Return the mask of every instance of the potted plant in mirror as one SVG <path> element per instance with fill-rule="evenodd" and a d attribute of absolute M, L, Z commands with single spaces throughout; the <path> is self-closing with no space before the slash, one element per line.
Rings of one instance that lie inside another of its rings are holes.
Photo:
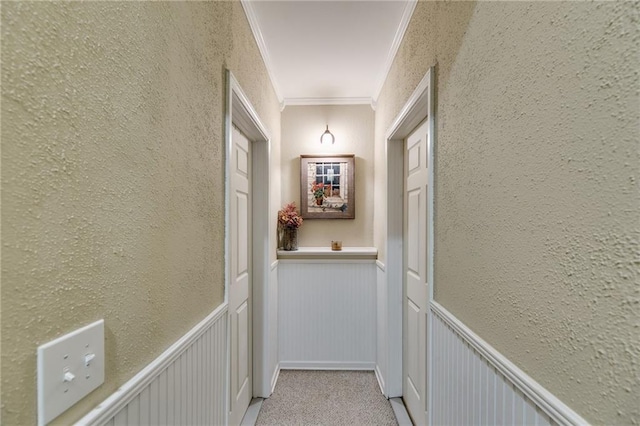
<path fill-rule="evenodd" d="M 283 209 L 278 212 L 278 226 L 280 241 L 279 247 L 287 251 L 294 251 L 298 249 L 298 229 L 302 224 L 303 220 L 294 203 L 291 203 L 286 205 Z"/>

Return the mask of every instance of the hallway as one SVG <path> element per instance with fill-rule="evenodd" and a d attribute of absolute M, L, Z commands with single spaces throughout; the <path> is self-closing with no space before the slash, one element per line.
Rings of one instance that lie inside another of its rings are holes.
<path fill-rule="evenodd" d="M 281 372 L 274 393 L 264 401 L 256 422 L 255 426 L 308 424 L 339 425 L 397 425 L 391 405 L 382 394 L 373 372 L 359 371 L 324 371 L 302 370 L 286 370 Z"/>
<path fill-rule="evenodd" d="M 275 2 L 235 0 L 186 2 L 1 2 L 1 179 L 2 185 L 1 424 L 174 425 L 228 425 L 233 388 L 247 398 L 268 398 L 290 369 L 358 369 L 377 382 L 379 397 L 400 398 L 414 385 L 419 422 L 434 425 L 545 424 L 637 424 L 640 420 L 640 338 L 638 324 L 640 217 L 640 2 L 310 1 Z M 318 213 L 350 214 L 349 218 L 305 218 L 297 233 L 299 251 L 278 251 L 278 212 L 290 202 L 302 209 L 305 200 Z M 42 347 L 103 319 L 103 351 L 94 353 L 82 345 L 44 365 Z M 247 199 L 231 198 L 229 179 L 231 168 L 246 176 Z M 232 307 L 229 301 L 232 269 L 250 294 Z M 253 234 L 230 230 L 230 217 L 239 204 Z M 246 157 L 230 157 L 233 126 L 246 138 Z M 427 143 L 411 145 L 406 138 L 422 122 L 428 123 Z M 323 158 L 321 171 L 301 170 L 302 155 Z M 405 185 L 407 172 L 421 168 L 420 193 Z M 353 156 L 353 177 L 335 166 L 340 156 Z M 410 273 L 421 290 L 409 295 L 403 288 Z M 104 380 L 86 389 L 93 371 L 101 367 Z M 321 182 L 331 189 L 315 198 L 310 185 Z M 243 262 L 230 240 L 242 234 Z M 334 135 L 333 143 L 319 143 L 326 128 Z M 331 241 L 342 241 L 343 251 L 332 252 Z"/>

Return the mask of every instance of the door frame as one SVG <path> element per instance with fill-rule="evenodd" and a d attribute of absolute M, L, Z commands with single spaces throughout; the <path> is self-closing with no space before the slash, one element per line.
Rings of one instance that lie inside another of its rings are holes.
<path fill-rule="evenodd" d="M 434 281 L 434 203 L 435 178 L 434 167 L 435 149 L 435 120 L 434 87 L 435 67 L 430 67 L 393 122 L 386 133 L 387 181 L 387 218 L 386 253 L 388 331 L 388 376 L 386 393 L 388 397 L 402 397 L 403 323 L 403 275 L 404 241 L 403 228 L 404 208 L 402 199 L 397 200 L 391 197 L 402 197 L 404 188 L 404 139 L 427 118 L 429 131 L 427 144 L 428 148 L 427 229 L 427 277 L 429 284 L 427 316 L 427 406 L 429 422 L 431 424 L 432 400 L 431 377 L 432 365 L 432 315 L 430 304 L 433 299 Z"/>
<path fill-rule="evenodd" d="M 231 268 L 229 251 L 230 243 L 230 179 L 231 167 L 230 163 L 232 144 L 232 130 L 234 125 L 247 137 L 251 145 L 252 153 L 251 169 L 252 201 L 251 213 L 253 226 L 252 257 L 252 277 L 250 289 L 252 308 L 252 353 L 253 363 L 252 380 L 253 384 L 252 397 L 267 397 L 271 394 L 270 377 L 267 366 L 268 356 L 268 298 L 266 293 L 270 274 L 269 249 L 271 245 L 271 236 L 269 224 L 270 215 L 263 212 L 269 212 L 269 172 L 271 137 L 256 111 L 231 71 L 226 69 L 225 128 L 225 165 L 224 169 L 225 189 L 225 239 L 224 243 L 225 263 L 225 287 L 224 300 L 228 302 Z M 227 329 L 226 371 L 226 388 L 229 393 L 230 377 L 230 322 L 228 322 Z M 226 416 L 229 412 L 229 395 L 226 397 Z"/>

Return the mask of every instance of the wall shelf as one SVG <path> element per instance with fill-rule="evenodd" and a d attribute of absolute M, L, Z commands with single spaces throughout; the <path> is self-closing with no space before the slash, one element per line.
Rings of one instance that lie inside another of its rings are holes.
<path fill-rule="evenodd" d="M 291 251 L 277 250 L 277 256 L 279 260 L 324 260 L 328 259 L 347 260 L 376 260 L 378 251 L 376 247 L 343 247 L 341 251 L 332 251 L 330 247 L 299 247 L 299 249 L 295 251 Z"/>

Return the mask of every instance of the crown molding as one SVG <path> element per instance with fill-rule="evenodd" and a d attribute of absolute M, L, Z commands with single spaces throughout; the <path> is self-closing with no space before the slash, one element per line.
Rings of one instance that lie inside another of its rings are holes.
<path fill-rule="evenodd" d="M 287 106 L 298 106 L 321 105 L 371 105 L 373 109 L 373 100 L 369 97 L 328 97 L 326 98 L 285 98 L 281 108 L 283 109 Z"/>
<path fill-rule="evenodd" d="M 274 70 L 268 49 L 261 32 L 255 12 L 252 5 L 251 0 L 241 0 L 241 3 L 269 76 L 273 88 L 280 104 L 281 112 L 287 105 L 341 105 L 370 104 L 375 111 L 378 98 L 386 80 L 405 33 L 407 29 L 418 0 L 408 0 L 405 6 L 401 20 L 390 48 L 373 97 L 352 97 L 330 98 L 284 98 L 276 80 Z"/>
<path fill-rule="evenodd" d="M 256 42 L 269 76 L 272 85 L 281 107 L 281 111 L 284 107 L 284 101 L 279 87 L 276 80 L 272 64 L 268 50 L 260 29 L 256 15 L 250 0 L 241 0 L 241 4 L 243 8 L 251 29 L 253 35 Z"/>
<path fill-rule="evenodd" d="M 381 92 L 392 66 L 397 53 L 409 24 L 418 0 L 409 0 L 406 4 L 400 23 L 397 30 L 386 60 L 385 65 L 381 74 L 373 96 L 372 106 L 374 104 L 374 109 Z"/>

